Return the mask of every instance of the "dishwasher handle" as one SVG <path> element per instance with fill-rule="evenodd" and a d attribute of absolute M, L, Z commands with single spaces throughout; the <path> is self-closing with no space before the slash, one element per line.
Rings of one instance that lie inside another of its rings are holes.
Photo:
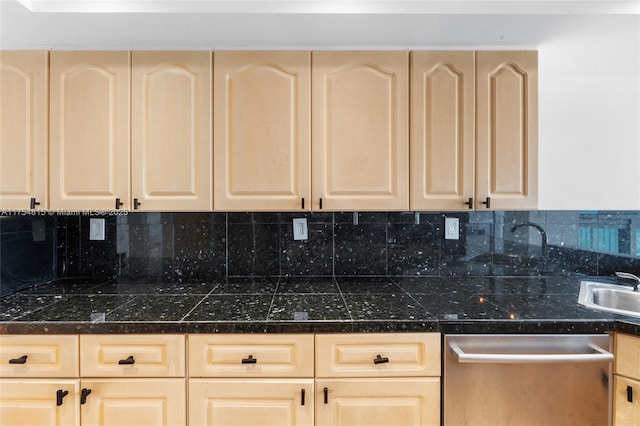
<path fill-rule="evenodd" d="M 458 362 L 463 363 L 549 363 L 580 362 L 595 362 L 612 361 L 614 357 L 613 354 L 602 348 L 597 345 L 589 344 L 586 347 L 593 352 L 585 353 L 482 353 L 466 353 L 456 342 L 449 342 L 449 346 Z"/>

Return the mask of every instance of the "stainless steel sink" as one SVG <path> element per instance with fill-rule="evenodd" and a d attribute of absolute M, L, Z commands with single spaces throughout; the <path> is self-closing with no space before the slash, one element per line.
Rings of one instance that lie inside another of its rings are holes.
<path fill-rule="evenodd" d="M 580 291 L 578 299 L 578 303 L 587 307 L 600 310 L 628 316 L 640 317 L 640 292 L 633 291 L 633 287 L 607 283 L 587 281 L 581 281 Z"/>

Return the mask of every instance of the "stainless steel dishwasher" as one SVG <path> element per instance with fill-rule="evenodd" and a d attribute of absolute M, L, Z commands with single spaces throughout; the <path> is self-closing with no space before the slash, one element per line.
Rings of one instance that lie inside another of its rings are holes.
<path fill-rule="evenodd" d="M 608 334 L 593 335 L 445 335 L 443 419 L 444 426 L 610 426 L 612 389 L 611 384 L 612 365 L 611 340 Z"/>

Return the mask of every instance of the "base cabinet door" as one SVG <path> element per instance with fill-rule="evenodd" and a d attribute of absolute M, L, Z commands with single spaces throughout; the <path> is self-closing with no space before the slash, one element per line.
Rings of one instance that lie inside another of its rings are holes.
<path fill-rule="evenodd" d="M 614 405 L 614 426 L 640 426 L 640 381 L 633 380 L 620 376 L 616 376 L 614 384 L 615 388 Z"/>
<path fill-rule="evenodd" d="M 61 426 L 66 425 L 75 426 L 79 424 L 78 408 L 79 380 L 70 380 L 54 379 L 50 380 L 28 379 L 2 379 L 0 383 L 0 425 L 7 426 Z"/>
<path fill-rule="evenodd" d="M 81 421 L 83 426 L 95 425 L 106 426 L 174 426 L 186 425 L 186 386 L 185 379 L 108 379 L 96 380 L 82 380 L 82 388 L 80 392 L 81 414 Z"/>
<path fill-rule="evenodd" d="M 314 385 L 312 379 L 257 379 L 253 380 L 237 379 L 191 379 L 189 385 L 189 424 L 195 426 L 210 426 L 214 425 L 235 426 L 274 426 L 313 425 L 314 420 Z"/>
<path fill-rule="evenodd" d="M 339 426 L 346 425 L 352 426 L 425 425 L 440 426 L 440 378 L 404 378 L 402 379 L 322 379 L 316 380 L 316 426 Z"/>

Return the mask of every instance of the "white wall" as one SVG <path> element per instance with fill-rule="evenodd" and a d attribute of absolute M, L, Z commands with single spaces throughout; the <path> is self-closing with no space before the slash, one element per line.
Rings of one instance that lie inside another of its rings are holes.
<path fill-rule="evenodd" d="M 613 16 L 609 15 L 575 19 L 575 23 L 566 34 L 559 34 L 539 44 L 540 148 L 540 209 L 640 209 L 640 16 Z"/>
<path fill-rule="evenodd" d="M 281 14 L 205 15 L 32 14 L 13 1 L 0 1 L 0 48 L 91 49 L 192 49 L 285 48 L 324 49 L 328 48 L 405 49 L 504 49 L 535 48 L 539 49 L 539 83 L 540 209 L 640 209 L 640 15 L 329 15 Z"/>

